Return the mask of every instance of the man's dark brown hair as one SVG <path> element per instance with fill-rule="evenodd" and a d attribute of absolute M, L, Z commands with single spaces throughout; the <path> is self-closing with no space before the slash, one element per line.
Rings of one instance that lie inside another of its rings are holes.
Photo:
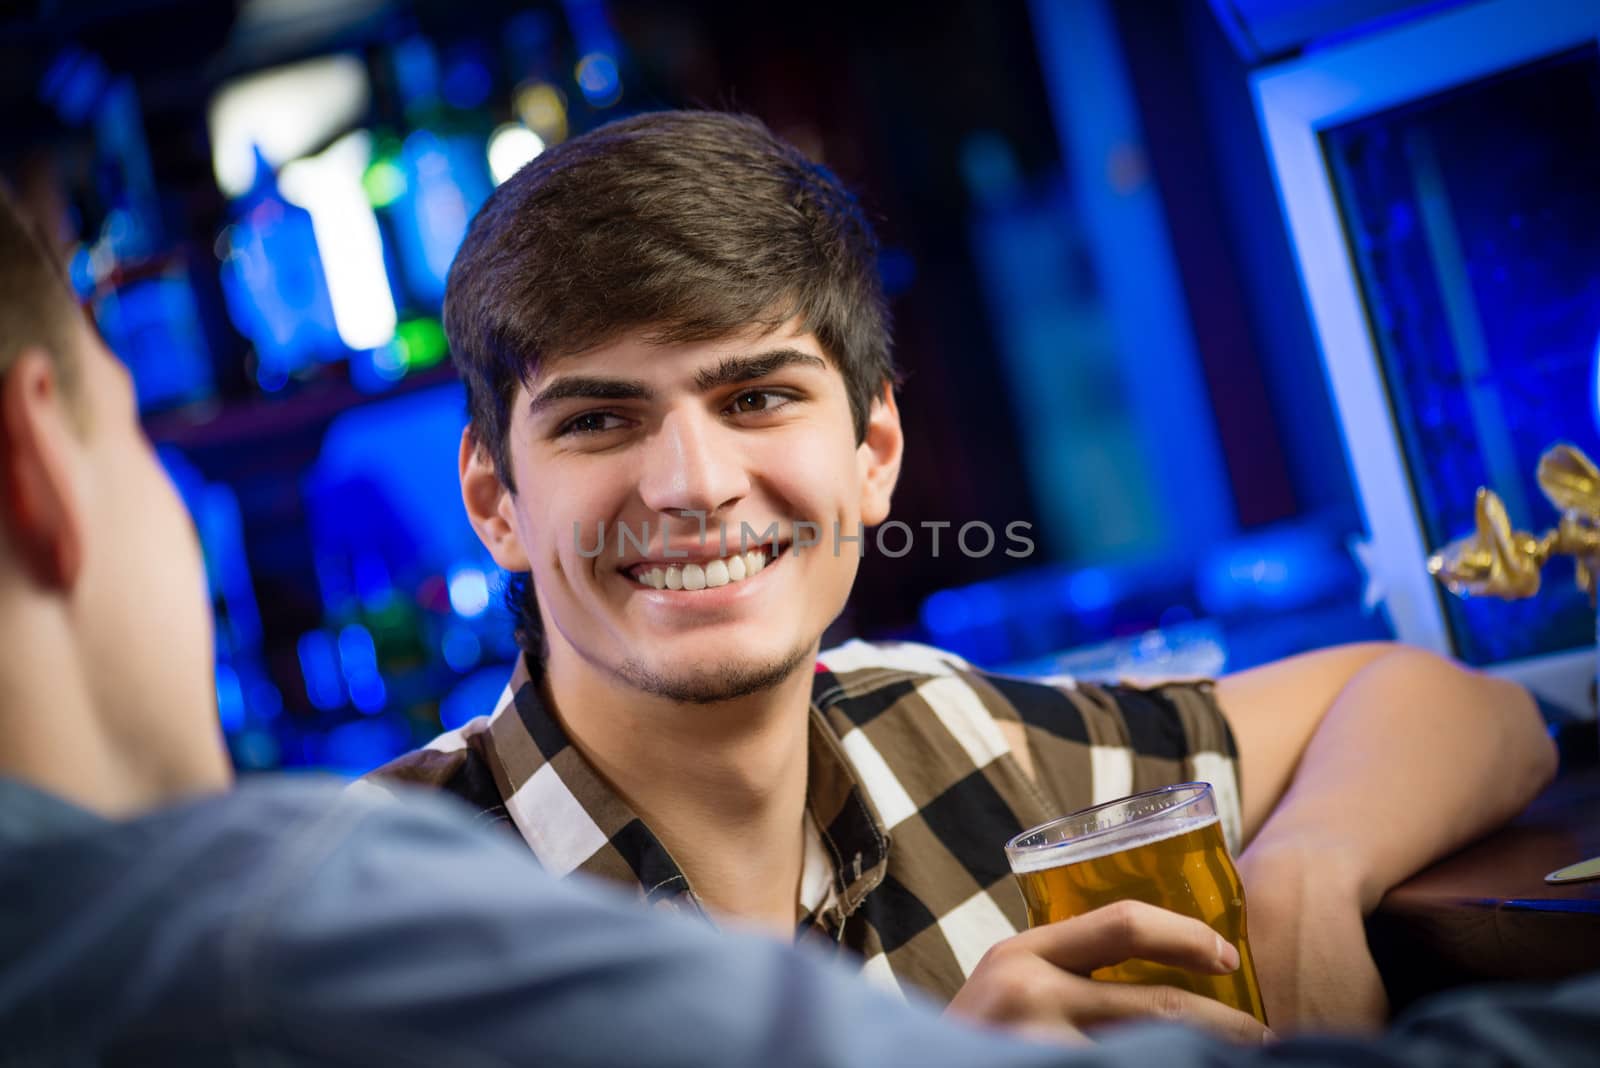
<path fill-rule="evenodd" d="M 76 353 L 81 340 L 77 332 L 83 328 L 84 319 L 59 264 L 50 257 L 34 229 L 29 225 L 4 184 L 0 182 L 0 375 L 7 373 L 22 350 L 33 344 L 42 347 L 54 360 L 63 392 L 69 397 L 76 396 Z"/>
<path fill-rule="evenodd" d="M 507 440 L 516 390 L 548 360 L 579 355 L 635 330 L 666 344 L 718 339 L 762 323 L 775 328 L 797 316 L 843 374 L 858 442 L 863 438 L 871 404 L 895 378 L 890 352 L 889 319 L 878 273 L 875 233 L 855 199 L 826 168 L 811 162 L 752 117 L 704 111 L 646 113 L 606 125 L 545 152 L 499 187 L 477 215 L 449 273 L 443 317 L 455 365 L 466 383 L 473 437 L 492 456 L 502 483 L 515 492 Z M 523 647 L 537 657 L 542 646 L 525 576 L 508 590 Z"/>

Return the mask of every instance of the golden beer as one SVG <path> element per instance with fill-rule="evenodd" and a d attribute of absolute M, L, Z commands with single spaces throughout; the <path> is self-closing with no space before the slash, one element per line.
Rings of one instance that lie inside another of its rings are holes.
<path fill-rule="evenodd" d="M 1267 1023 L 1248 940 L 1243 886 L 1228 851 L 1208 783 L 1190 783 L 1138 795 L 1079 812 L 1020 835 L 1006 849 L 1027 907 L 1030 927 L 1064 920 L 1129 897 L 1202 920 L 1239 950 L 1240 966 L 1232 975 L 1206 975 L 1138 959 L 1094 971 L 1092 978 L 1109 981 L 1169 985 L 1214 998 Z"/>

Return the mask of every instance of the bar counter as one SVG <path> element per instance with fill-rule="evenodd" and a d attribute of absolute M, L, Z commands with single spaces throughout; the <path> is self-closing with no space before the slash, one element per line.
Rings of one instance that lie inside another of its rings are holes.
<path fill-rule="evenodd" d="M 1390 891 L 1368 922 L 1368 934 L 1395 1011 L 1438 989 L 1496 981 L 1548 981 L 1600 969 L 1600 880 L 1554 885 L 1544 883 L 1545 874 L 1600 854 L 1600 758 L 1596 751 L 1600 730 L 1592 723 L 1570 725 L 1557 739 L 1563 755 L 1559 776 L 1510 824 L 1446 858 Z"/>

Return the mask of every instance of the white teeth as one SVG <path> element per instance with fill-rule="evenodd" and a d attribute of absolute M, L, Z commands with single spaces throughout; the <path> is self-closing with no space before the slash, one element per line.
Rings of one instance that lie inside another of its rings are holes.
<path fill-rule="evenodd" d="M 718 587 L 750 578 L 764 570 L 769 561 L 764 551 L 757 549 L 741 554 L 735 554 L 724 559 L 713 560 L 703 565 L 690 563 L 682 566 L 655 567 L 634 573 L 635 580 L 641 584 L 656 589 L 696 591 Z"/>

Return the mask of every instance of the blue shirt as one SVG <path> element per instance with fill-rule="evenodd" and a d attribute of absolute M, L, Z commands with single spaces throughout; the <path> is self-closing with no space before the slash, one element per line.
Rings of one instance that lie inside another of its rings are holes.
<path fill-rule="evenodd" d="M 1028 1044 L 942 1021 L 924 1005 L 899 1002 L 800 950 L 755 935 L 718 934 L 681 917 L 653 914 L 595 884 L 552 880 L 509 836 L 478 829 L 447 800 L 423 797 L 396 804 L 355 798 L 330 783 L 264 781 L 122 822 L 106 821 L 20 783 L 0 779 L 0 1064 L 209 1063 L 440 1065 L 456 1068 L 513 1065 L 761 1066 L 850 1065 L 1130 1066 L 1134 1065 L 1563 1064 L 1589 1052 L 1600 1024 L 1600 982 L 1470 1004 L 1419 1017 L 1379 1045 L 1300 1039 L 1265 1049 L 1233 1049 L 1172 1028 L 1135 1027 L 1097 1047 L 1068 1051 Z"/>

